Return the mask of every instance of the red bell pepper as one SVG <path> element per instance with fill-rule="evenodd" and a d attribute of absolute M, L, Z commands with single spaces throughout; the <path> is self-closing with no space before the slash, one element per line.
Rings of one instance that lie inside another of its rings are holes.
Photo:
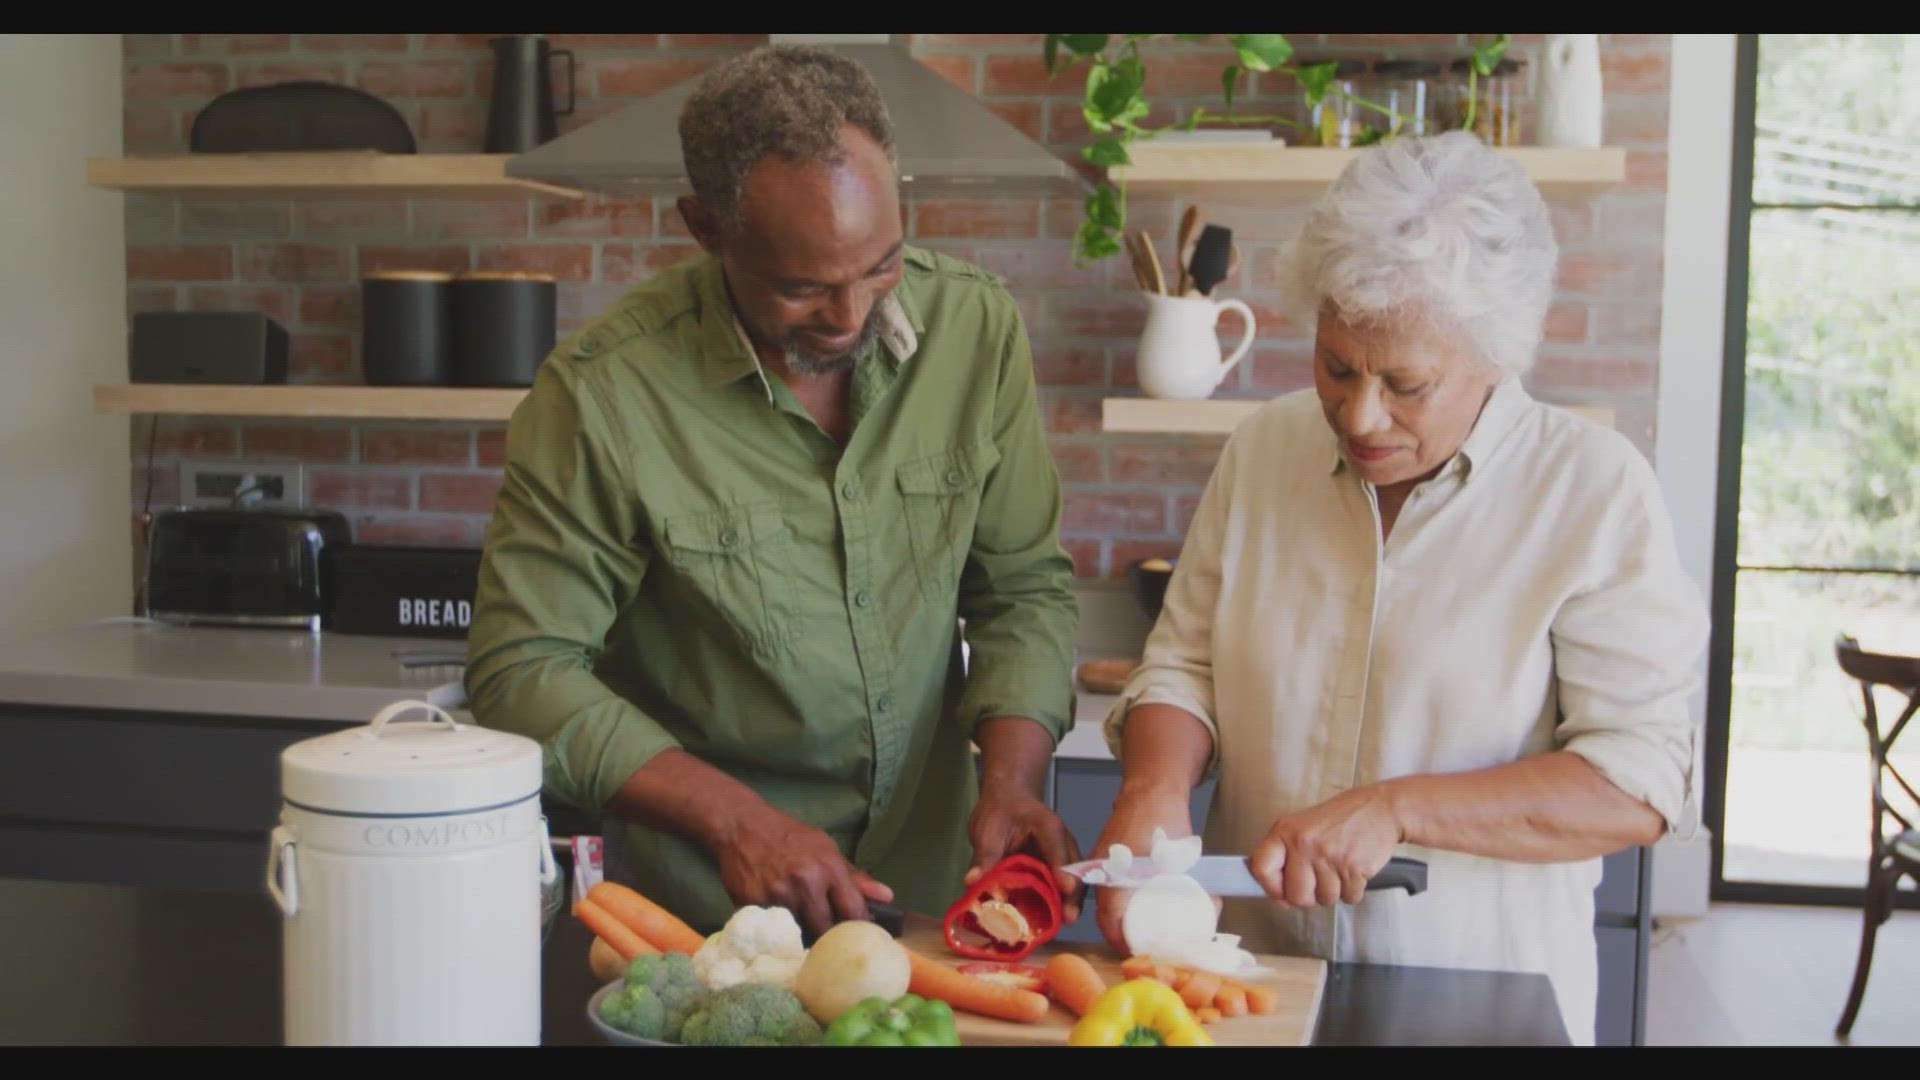
<path fill-rule="evenodd" d="M 943 922 L 946 945 L 957 955 L 981 960 L 1018 961 L 1055 937 L 1064 928 L 1063 901 L 1052 871 L 1039 860 L 1021 853 L 1007 857 L 983 874 L 967 892 L 950 907 Z"/>

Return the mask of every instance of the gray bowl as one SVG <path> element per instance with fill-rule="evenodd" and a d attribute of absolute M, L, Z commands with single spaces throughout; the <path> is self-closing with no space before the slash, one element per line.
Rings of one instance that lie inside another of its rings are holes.
<path fill-rule="evenodd" d="M 586 1005 L 589 1021 L 602 1038 L 611 1044 L 620 1045 L 658 1047 L 673 1047 L 681 1044 L 642 1038 L 621 1031 L 608 1024 L 601 1018 L 600 1011 L 602 1003 L 606 997 L 625 987 L 623 978 L 608 983 L 593 994 Z"/>

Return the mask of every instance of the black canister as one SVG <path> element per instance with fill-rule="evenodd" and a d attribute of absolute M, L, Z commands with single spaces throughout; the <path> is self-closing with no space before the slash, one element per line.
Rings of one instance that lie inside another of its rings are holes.
<path fill-rule="evenodd" d="M 557 285 L 553 276 L 529 271 L 472 271 L 454 277 L 454 375 L 456 385 L 475 387 L 531 387 L 536 372 L 556 343 Z"/>
<path fill-rule="evenodd" d="M 397 270 L 366 274 L 362 282 L 362 370 L 367 386 L 430 386 L 451 384 L 454 375 L 455 321 L 452 275 L 446 272 Z"/>

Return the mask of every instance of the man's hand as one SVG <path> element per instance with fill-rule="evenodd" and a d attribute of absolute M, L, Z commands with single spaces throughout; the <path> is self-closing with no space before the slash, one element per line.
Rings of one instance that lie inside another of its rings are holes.
<path fill-rule="evenodd" d="M 840 921 L 869 919 L 867 901 L 891 902 L 892 890 L 852 865 L 825 833 L 765 806 L 742 815 L 718 834 L 714 847 L 724 885 L 736 906 L 781 906 L 790 910 L 805 931 L 818 936 Z"/>
<path fill-rule="evenodd" d="M 968 830 L 974 849 L 974 859 L 964 881 L 970 886 L 988 869 L 1010 854 L 1023 853 L 1033 855 L 1055 870 L 1056 882 L 1061 886 L 1065 921 L 1071 923 L 1079 918 L 1082 888 L 1080 881 L 1058 870 L 1061 866 L 1081 860 L 1080 849 L 1061 818 L 1032 792 L 1016 782 L 987 782 L 983 787 Z"/>
<path fill-rule="evenodd" d="M 1062 895 L 1064 916 L 1069 923 L 1078 919 L 1084 886 L 1059 868 L 1081 858 L 1077 844 L 1064 823 L 1041 799 L 1054 746 L 1051 735 L 1040 723 L 1022 716 L 992 717 L 979 723 L 973 739 L 979 748 L 983 775 L 979 800 L 968 827 L 975 857 L 964 882 L 970 887 L 987 870 L 1009 854 L 1026 853 L 1040 859 L 1053 870 Z"/>
<path fill-rule="evenodd" d="M 1401 826 L 1381 787 L 1353 788 L 1319 805 L 1279 818 L 1248 858 L 1250 869 L 1273 901 L 1286 908 L 1329 906 L 1341 901 L 1354 905 L 1364 898 L 1366 883 L 1386 865 L 1396 845 L 1404 841 Z"/>

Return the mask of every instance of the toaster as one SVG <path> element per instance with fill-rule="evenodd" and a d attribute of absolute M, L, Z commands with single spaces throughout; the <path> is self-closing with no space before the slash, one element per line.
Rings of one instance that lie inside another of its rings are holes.
<path fill-rule="evenodd" d="M 323 552 L 352 542 L 346 517 L 336 512 L 277 507 L 195 508 L 164 511 L 155 516 L 149 535 L 145 585 L 147 616 L 164 623 L 321 629 L 329 592 Z"/>

